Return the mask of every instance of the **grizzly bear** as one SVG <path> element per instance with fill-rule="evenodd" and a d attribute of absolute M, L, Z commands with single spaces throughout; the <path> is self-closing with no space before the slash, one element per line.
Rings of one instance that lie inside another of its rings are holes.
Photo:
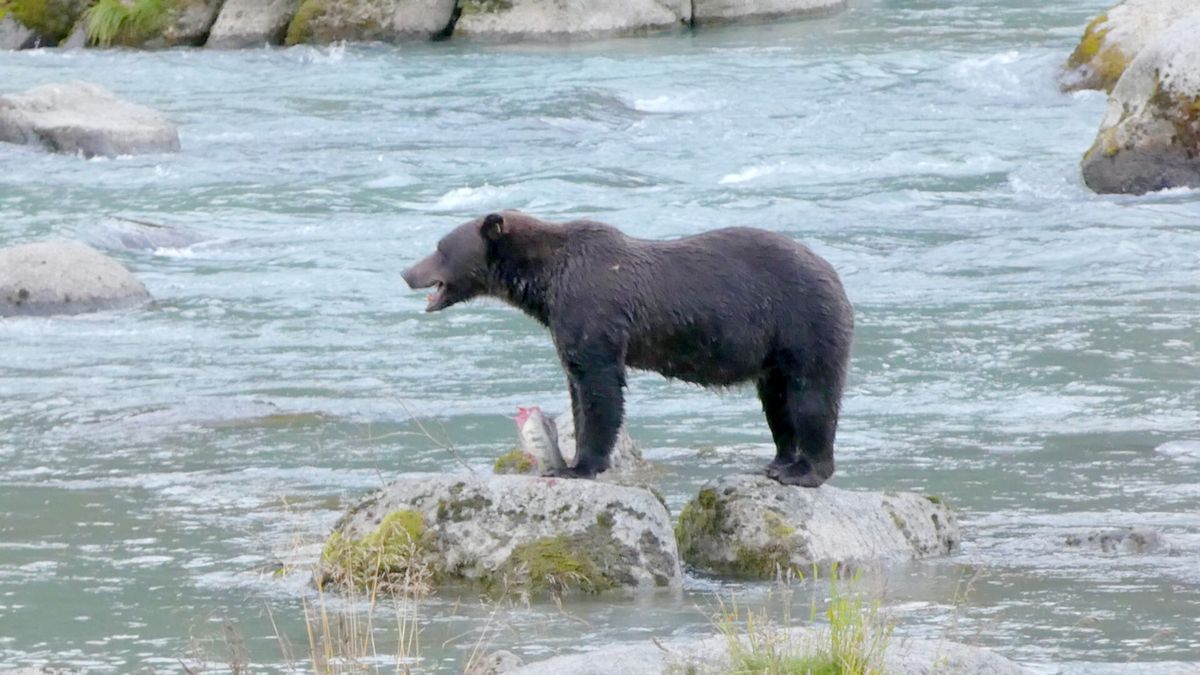
<path fill-rule="evenodd" d="M 853 332 L 853 311 L 836 272 L 826 260 L 784 235 L 753 228 L 726 228 L 664 242 L 632 238 L 611 226 L 587 220 L 553 224 L 516 211 L 490 214 L 459 226 L 439 241 L 435 252 L 402 273 L 412 289 L 433 288 L 425 311 L 438 311 L 477 296 L 493 296 L 510 303 L 548 328 L 567 376 L 578 446 L 575 464 L 556 475 L 591 478 L 608 468 L 608 457 L 624 415 L 623 394 L 626 368 L 649 370 L 692 383 L 719 388 L 754 381 L 777 451 L 765 474 L 783 484 L 818 487 L 834 473 L 834 443 Z"/>

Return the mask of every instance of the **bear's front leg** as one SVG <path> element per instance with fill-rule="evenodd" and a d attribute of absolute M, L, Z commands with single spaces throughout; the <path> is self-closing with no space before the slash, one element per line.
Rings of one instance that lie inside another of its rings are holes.
<path fill-rule="evenodd" d="M 573 478 L 592 478 L 609 468 L 609 457 L 616 440 L 623 418 L 623 391 L 624 379 L 622 369 L 614 364 L 596 367 L 571 368 L 570 378 L 576 426 L 576 455 L 573 465 L 556 475 Z"/>

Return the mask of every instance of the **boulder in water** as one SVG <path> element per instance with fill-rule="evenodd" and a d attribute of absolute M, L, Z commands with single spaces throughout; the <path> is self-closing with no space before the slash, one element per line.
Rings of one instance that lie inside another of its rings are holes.
<path fill-rule="evenodd" d="M 438 585 L 450 582 L 471 582 L 489 589 L 530 594 L 645 590 L 680 587 L 681 571 L 666 507 L 648 490 L 589 481 L 513 476 L 465 476 L 401 478 L 354 507 L 339 521 L 326 542 L 317 574 L 318 583 L 336 588 L 404 588 L 414 579 Z"/>
<path fill-rule="evenodd" d="M 149 301 L 150 297 L 143 285 L 119 263 L 92 248 L 77 242 L 48 242 L 22 245 L 0 249 L 0 316 L 72 314 L 136 306 Z"/>
<path fill-rule="evenodd" d="M 815 568 L 824 574 L 836 564 L 850 567 L 891 559 L 913 559 L 949 553 L 959 543 L 960 535 L 955 516 L 940 499 L 911 493 L 847 491 L 827 485 L 812 489 L 785 486 L 764 476 L 743 475 L 725 477 L 709 482 L 681 512 L 676 532 L 682 560 L 706 572 L 748 578 L 774 578 L 778 573 L 807 575 Z"/>
<path fill-rule="evenodd" d="M 692 3 L 686 0 L 462 0 L 460 16 L 454 28 L 454 36 L 490 41 L 551 40 L 589 38 L 629 34 L 686 27 L 690 22 Z"/>
<path fill-rule="evenodd" d="M 359 41 L 401 42 L 431 39 L 445 32 L 452 21 L 457 0 L 373 0 L 367 3 L 356 0 L 303 0 L 287 28 L 286 44 L 314 43 L 325 44 L 342 40 Z"/>
<path fill-rule="evenodd" d="M 788 17 L 792 18 L 824 16 L 844 10 L 846 6 L 846 0 L 694 0 L 693 5 L 693 19 L 696 24 L 701 24 L 750 20 L 764 20 Z"/>
<path fill-rule="evenodd" d="M 226 0 L 209 35 L 206 45 L 211 48 L 240 48 L 282 44 L 289 24 L 300 6 L 300 0 Z"/>
<path fill-rule="evenodd" d="M 1085 183 L 1095 192 L 1139 194 L 1174 187 L 1200 187 L 1200 38 L 1200 12 L 1193 12 L 1163 32 L 1133 59 L 1110 95 L 1107 110 L 1094 143 L 1083 157 L 1081 168 Z"/>
<path fill-rule="evenodd" d="M 1190 2 L 1175 0 L 1126 0 L 1094 18 L 1086 27 L 1079 44 L 1069 58 L 1059 79 L 1063 91 L 1094 89 L 1112 90 L 1129 64 L 1141 50 L 1155 40 L 1163 32 L 1185 16 L 1200 10 L 1200 5 Z"/>
<path fill-rule="evenodd" d="M 110 91 L 98 85 L 84 82 L 68 82 L 40 86 L 22 93 L 0 97 L 0 141 L 13 143 L 40 144 L 54 151 L 87 157 L 128 155 L 179 151 L 178 129 L 159 113 L 149 108 L 117 99 Z"/>

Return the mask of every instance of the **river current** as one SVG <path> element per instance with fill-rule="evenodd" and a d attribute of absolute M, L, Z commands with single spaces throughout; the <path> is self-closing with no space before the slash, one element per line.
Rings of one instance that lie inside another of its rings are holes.
<path fill-rule="evenodd" d="M 344 507 L 398 473 L 486 470 L 515 441 L 515 407 L 566 408 L 566 387 L 547 334 L 513 309 L 484 300 L 429 316 L 398 274 L 455 225 L 493 209 L 519 208 L 550 220 L 595 217 L 641 237 L 670 238 L 731 224 L 772 228 L 806 242 L 838 268 L 856 309 L 857 332 L 833 484 L 850 489 L 911 489 L 939 495 L 961 514 L 964 546 L 953 556 L 891 569 L 885 599 L 902 635 L 947 637 L 986 646 L 1045 672 L 1200 672 L 1200 621 L 1200 192 L 1179 189 L 1142 197 L 1097 196 L 1083 187 L 1077 167 L 1105 109 L 1103 93 L 1059 94 L 1054 77 L 1089 19 L 1108 5 L 1094 0 L 857 1 L 836 18 L 573 45 L 487 46 L 455 44 L 242 50 L 0 52 L 0 87 L 5 93 L 64 79 L 92 80 L 165 113 L 181 126 L 180 154 L 91 161 L 0 145 L 0 246 L 54 238 L 81 238 L 118 259 L 144 281 L 157 302 L 149 309 L 75 317 L 0 319 L 0 667 L 50 664 L 94 672 L 175 671 L 184 663 L 219 664 L 240 644 L 257 669 L 286 670 L 290 661 L 306 667 L 303 604 L 315 594 L 304 575 L 272 576 L 275 561 L 305 562 Z M 479 641 L 533 658 L 615 642 L 709 634 L 716 596 L 767 599 L 773 585 L 727 582 L 688 573 L 682 597 L 492 606 L 438 597 L 420 605 L 422 670 L 456 673 Z M 628 427 L 648 458 L 664 467 L 663 492 L 675 513 L 712 476 L 757 469 L 773 453 L 753 390 L 715 392 L 636 373 L 629 381 Z M 1068 536 L 1126 526 L 1156 529 L 1165 545 L 1140 555 L 1067 547 Z"/>

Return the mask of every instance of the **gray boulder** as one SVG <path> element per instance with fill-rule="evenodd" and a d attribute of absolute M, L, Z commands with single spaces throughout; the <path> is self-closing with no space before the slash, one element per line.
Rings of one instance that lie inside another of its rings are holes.
<path fill-rule="evenodd" d="M 29 244 L 0 249 L 0 316 L 71 314 L 136 306 L 149 301 L 150 297 L 143 285 L 123 266 L 92 248 L 77 242 L 51 242 Z"/>
<path fill-rule="evenodd" d="M 212 48 L 240 48 L 282 44 L 289 24 L 300 6 L 300 0 L 227 0 L 210 32 L 206 46 Z"/>
<path fill-rule="evenodd" d="M 286 44 L 314 43 L 323 44 L 344 40 L 365 41 L 400 42 L 431 39 L 445 31 L 451 23 L 457 0 L 303 0 L 287 30 Z"/>
<path fill-rule="evenodd" d="M 676 532 L 680 553 L 685 562 L 707 572 L 749 578 L 772 578 L 781 572 L 808 575 L 815 567 L 824 574 L 834 563 L 850 567 L 891 559 L 913 559 L 949 553 L 961 540 L 955 515 L 937 498 L 910 493 L 847 491 L 827 485 L 812 490 L 785 486 L 761 475 L 728 476 L 709 482 L 681 512 Z"/>
<path fill-rule="evenodd" d="M 564 672 L 579 675 L 608 675 L 612 673 L 675 673 L 693 675 L 724 675 L 731 672 L 743 672 L 735 668 L 730 655 L 730 637 L 718 636 L 704 639 L 611 646 L 583 654 L 561 656 L 523 666 L 495 672 L 516 675 L 557 675 Z M 988 650 L 948 641 L 903 639 L 891 636 L 877 667 L 890 675 L 930 675 L 934 673 L 956 675 L 1029 675 L 1030 671 L 1015 662 Z M 770 644 L 782 654 L 799 658 L 821 652 L 831 640 L 824 631 L 801 628 L 785 629 L 765 628 L 755 633 L 761 644 Z M 747 636 L 739 636 L 743 646 L 749 648 Z"/>
<path fill-rule="evenodd" d="M 0 22 L 0 50 L 16 50 L 33 48 L 37 45 L 38 39 L 37 34 L 32 30 L 16 21 L 12 16 L 5 16 Z"/>
<path fill-rule="evenodd" d="M 763 20 L 788 17 L 793 18 L 823 16 L 845 10 L 847 0 L 694 0 L 692 8 L 694 23 L 701 24 L 748 20 Z"/>
<path fill-rule="evenodd" d="M 454 30 L 454 36 L 491 41 L 502 41 L 589 38 L 627 34 L 684 27 L 690 22 L 692 3 L 688 0 L 461 0 L 462 11 Z"/>
<path fill-rule="evenodd" d="M 1129 65 L 1110 95 L 1107 110 L 1094 143 L 1083 157 L 1081 168 L 1085 183 L 1095 192 L 1140 194 L 1171 187 L 1200 187 L 1200 107 L 1196 103 L 1200 96 L 1200 11 L 1178 21 L 1139 53 Z"/>
<path fill-rule="evenodd" d="M 146 107 L 119 100 L 109 91 L 98 85 L 79 81 L 39 86 L 22 93 L 0 97 L 0 142 L 40 144 L 53 151 L 87 157 L 128 155 L 179 151 L 178 129 L 159 113 Z"/>
<path fill-rule="evenodd" d="M 1126 0 L 1096 17 L 1087 25 L 1078 45 L 1069 58 L 1059 78 L 1060 87 L 1065 91 L 1088 89 L 1112 90 L 1134 57 L 1168 28 L 1187 15 L 1197 12 L 1200 6 L 1193 2 L 1174 0 Z"/>
<path fill-rule="evenodd" d="M 489 589 L 529 594 L 644 590 L 681 587 L 681 572 L 667 510 L 651 492 L 642 489 L 590 481 L 524 477 L 526 476 L 460 476 L 409 478 L 396 481 L 351 509 L 336 525 L 324 547 L 317 573 L 317 582 L 331 588 L 406 588 L 414 578 L 436 586 L 451 582 L 471 582 Z"/>
<path fill-rule="evenodd" d="M 180 46 L 200 46 L 204 44 L 210 31 L 216 20 L 224 0 L 177 0 L 169 4 L 171 8 L 165 26 L 158 35 L 153 36 L 146 40 L 143 46 L 150 48 L 158 48 Z"/>

